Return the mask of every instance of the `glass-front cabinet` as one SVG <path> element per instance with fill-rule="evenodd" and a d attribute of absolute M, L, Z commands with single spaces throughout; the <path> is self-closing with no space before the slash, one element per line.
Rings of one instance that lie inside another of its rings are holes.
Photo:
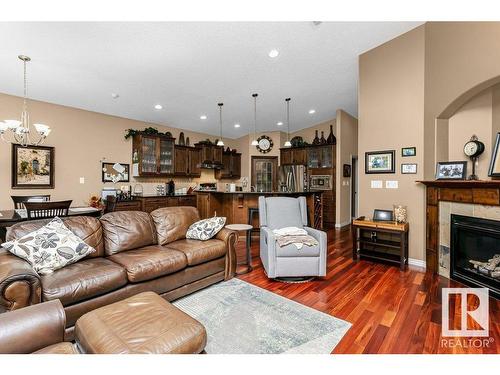
<path fill-rule="evenodd" d="M 166 139 L 160 138 L 160 153 L 159 157 L 160 173 L 162 175 L 168 175 L 173 174 L 174 168 L 173 158 L 174 152 L 174 139 L 168 138 L 164 138 Z"/>
<path fill-rule="evenodd" d="M 312 147 L 307 148 L 307 168 L 333 168 L 333 160 L 334 158 L 332 145 L 326 145 L 322 146 L 318 146 Z"/>
<path fill-rule="evenodd" d="M 175 139 L 163 136 L 148 135 L 139 133 L 133 136 L 132 174 L 134 177 L 149 176 L 165 176 L 173 174 L 174 162 L 174 143 Z"/>

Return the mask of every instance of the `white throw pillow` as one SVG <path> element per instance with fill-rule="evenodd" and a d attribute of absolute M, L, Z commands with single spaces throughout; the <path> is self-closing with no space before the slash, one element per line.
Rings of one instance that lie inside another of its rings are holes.
<path fill-rule="evenodd" d="M 74 263 L 95 251 L 94 248 L 88 245 L 66 227 L 61 219 L 57 217 L 41 228 L 18 239 L 4 243 L 1 246 L 13 254 L 28 261 L 36 272 L 40 274 L 48 274 L 67 265 Z"/>
<path fill-rule="evenodd" d="M 192 224 L 189 228 L 186 235 L 186 239 L 208 240 L 215 236 L 224 226 L 226 221 L 226 217 L 212 217 L 212 218 L 201 220 Z"/>

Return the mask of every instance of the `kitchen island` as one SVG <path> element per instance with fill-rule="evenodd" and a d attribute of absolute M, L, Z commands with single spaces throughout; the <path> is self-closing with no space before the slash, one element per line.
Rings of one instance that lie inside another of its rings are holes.
<path fill-rule="evenodd" d="M 249 218 L 249 209 L 253 208 L 258 209 L 258 196 L 281 196 L 294 197 L 305 196 L 307 201 L 308 211 L 308 225 L 317 229 L 323 229 L 322 191 L 300 192 L 243 192 L 197 191 L 197 206 L 202 218 L 213 217 L 217 212 L 217 216 L 225 216 L 227 220 L 226 224 L 250 223 L 254 228 L 259 228 L 258 213 Z"/>

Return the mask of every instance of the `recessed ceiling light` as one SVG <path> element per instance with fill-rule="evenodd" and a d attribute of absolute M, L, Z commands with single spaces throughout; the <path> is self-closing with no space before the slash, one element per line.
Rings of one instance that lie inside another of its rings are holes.
<path fill-rule="evenodd" d="M 236 128 L 240 128 L 240 124 L 234 124 L 235 129 Z"/>
<path fill-rule="evenodd" d="M 310 114 L 314 114 L 316 111 L 314 109 L 310 109 L 308 113 Z"/>
<path fill-rule="evenodd" d="M 114 99 L 115 99 L 119 98 L 119 94 L 115 93 L 111 93 L 111 97 Z"/>
<path fill-rule="evenodd" d="M 163 108 L 162 105 L 158 104 L 157 104 L 153 107 L 157 110 L 161 110 Z"/>
<path fill-rule="evenodd" d="M 276 125 L 278 126 L 282 126 L 283 124 L 284 123 L 280 121 L 279 123 L 278 121 Z"/>
<path fill-rule="evenodd" d="M 207 118 L 207 116 L 205 115 L 201 115 L 200 118 L 202 120 L 206 120 Z"/>
<path fill-rule="evenodd" d="M 279 55 L 279 51 L 277 49 L 273 49 L 268 53 L 269 57 L 274 58 L 275 58 Z"/>

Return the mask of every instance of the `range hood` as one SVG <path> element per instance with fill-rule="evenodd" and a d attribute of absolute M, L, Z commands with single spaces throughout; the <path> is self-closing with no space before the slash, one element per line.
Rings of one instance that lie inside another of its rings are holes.
<path fill-rule="evenodd" d="M 205 169 L 222 169 L 223 167 L 222 163 L 219 162 L 206 160 L 200 164 L 200 168 Z"/>

